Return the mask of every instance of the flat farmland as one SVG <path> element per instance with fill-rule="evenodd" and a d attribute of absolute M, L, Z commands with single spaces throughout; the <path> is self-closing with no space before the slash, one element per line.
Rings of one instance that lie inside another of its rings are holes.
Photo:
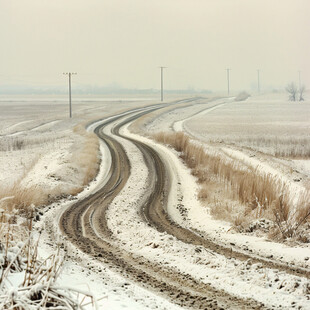
<path fill-rule="evenodd" d="M 272 95 L 260 96 L 239 102 L 231 102 L 207 113 L 203 112 L 185 122 L 184 126 L 186 127 L 187 131 L 206 142 L 222 143 L 232 145 L 239 147 L 244 147 L 272 155 L 283 157 L 302 158 L 310 158 L 310 101 L 292 102 L 288 101 L 286 94 L 274 94 Z"/>

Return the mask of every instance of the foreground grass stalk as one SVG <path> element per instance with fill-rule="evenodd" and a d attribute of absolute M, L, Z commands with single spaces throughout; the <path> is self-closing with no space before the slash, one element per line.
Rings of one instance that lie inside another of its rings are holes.
<path fill-rule="evenodd" d="M 12 217 L 6 216 L 7 221 L 1 222 L 0 231 L 0 269 L 1 273 L 0 284 L 0 309 L 13 310 L 48 309 L 62 309 L 66 310 L 73 309 L 80 310 L 85 309 L 85 304 L 92 304 L 94 309 L 99 309 L 95 297 L 90 292 L 82 292 L 73 288 L 69 288 L 57 286 L 56 282 L 60 274 L 63 260 L 60 250 L 60 244 L 57 248 L 56 252 L 44 260 L 41 260 L 38 255 L 39 243 L 40 236 L 34 240 L 32 232 L 32 221 L 30 218 L 27 224 L 25 224 L 23 234 L 28 234 L 28 239 L 19 244 L 17 235 L 13 228 L 17 225 L 12 222 Z M 12 287 L 11 277 L 13 273 L 24 273 L 24 280 L 18 285 L 17 283 Z M 3 227 L 7 228 L 3 232 Z"/>

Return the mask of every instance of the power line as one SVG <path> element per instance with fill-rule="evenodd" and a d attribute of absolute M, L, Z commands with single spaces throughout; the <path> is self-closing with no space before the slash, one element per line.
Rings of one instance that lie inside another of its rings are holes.
<path fill-rule="evenodd" d="M 163 66 L 159 67 L 161 70 L 161 101 L 163 101 L 163 69 L 168 68 L 166 67 L 161 67 Z"/>
<path fill-rule="evenodd" d="M 68 75 L 69 79 L 69 115 L 71 119 L 72 117 L 72 111 L 71 96 L 71 75 L 75 75 L 78 73 L 73 73 L 69 72 L 67 73 L 63 73 L 64 75 Z"/>

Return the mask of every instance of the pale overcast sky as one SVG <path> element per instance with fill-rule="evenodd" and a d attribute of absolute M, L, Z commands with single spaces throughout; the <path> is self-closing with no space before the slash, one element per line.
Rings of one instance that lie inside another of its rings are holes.
<path fill-rule="evenodd" d="M 298 70 L 301 70 L 301 79 L 310 88 L 310 0 L 304 0 L 0 0 L 0 84 L 23 84 L 39 86 L 61 85 L 65 78 L 61 73 L 67 71 L 78 72 L 78 76 L 74 77 L 76 84 L 108 85 L 114 83 L 131 88 L 159 88 L 159 66 L 166 66 L 165 81 L 167 88 L 177 89 L 190 87 L 217 90 L 226 88 L 226 68 L 231 68 L 231 90 L 248 89 L 256 84 L 257 69 L 260 69 L 262 86 L 271 85 L 275 87 L 282 87 L 292 80 L 298 81 Z"/>

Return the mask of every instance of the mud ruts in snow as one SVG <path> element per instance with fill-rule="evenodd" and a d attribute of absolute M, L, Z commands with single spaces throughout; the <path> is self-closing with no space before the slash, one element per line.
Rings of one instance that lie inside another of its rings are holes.
<path fill-rule="evenodd" d="M 130 178 L 118 197 L 114 199 L 107 212 L 108 226 L 114 234 L 115 242 L 125 250 L 144 257 L 163 268 L 170 268 L 182 274 L 189 274 L 199 281 L 210 284 L 218 289 L 223 289 L 231 294 L 246 298 L 253 298 L 269 306 L 284 306 L 289 309 L 292 302 L 306 309 L 310 306 L 310 302 L 306 296 L 309 283 L 307 279 L 291 276 L 283 272 L 267 269 L 259 265 L 253 265 L 248 262 L 242 262 L 232 259 L 201 249 L 197 250 L 196 246 L 182 243 L 168 234 L 161 233 L 147 225 L 140 216 L 139 210 L 141 201 L 143 201 L 147 192 L 147 182 L 148 172 L 140 152 L 132 143 L 117 137 L 125 148 L 128 154 L 132 168 Z M 195 201 L 196 197 L 191 193 L 192 197 L 187 197 L 184 201 Z M 129 135 L 128 131 L 123 130 L 124 135 Z M 140 139 L 147 143 L 146 138 Z M 138 138 L 135 134 L 130 137 Z M 195 184 L 186 184 L 191 185 L 195 188 Z M 150 141 L 149 144 L 155 145 Z"/>
<path fill-rule="evenodd" d="M 113 266 L 100 262 L 88 255 L 82 252 L 72 244 L 65 242 L 62 237 L 58 227 L 58 220 L 62 210 L 68 207 L 78 199 L 82 199 L 99 189 L 106 182 L 111 160 L 108 149 L 104 143 L 101 143 L 100 149 L 102 158 L 101 163 L 100 170 L 95 180 L 86 188 L 73 200 L 64 200 L 47 207 L 40 221 L 34 226 L 39 230 L 44 228 L 41 236 L 40 255 L 45 258 L 54 252 L 55 239 L 64 243 L 67 258 L 64 264 L 63 272 L 57 281 L 58 286 L 72 286 L 76 288 L 92 292 L 98 299 L 99 309 L 107 309 L 111 310 L 130 309 L 140 310 L 153 309 L 174 310 L 180 310 L 181 308 L 139 286 L 113 271 Z M 97 124 L 89 127 L 90 131 Z M 89 307 L 89 310 L 93 308 Z"/>

